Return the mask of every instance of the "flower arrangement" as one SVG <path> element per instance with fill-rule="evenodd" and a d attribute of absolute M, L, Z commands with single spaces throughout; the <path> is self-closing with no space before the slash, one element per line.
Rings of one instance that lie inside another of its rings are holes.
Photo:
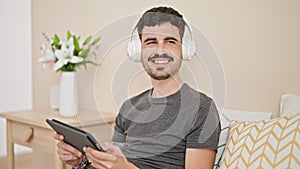
<path fill-rule="evenodd" d="M 98 43 L 101 39 L 98 37 L 92 41 L 93 37 L 91 35 L 86 38 L 83 42 L 80 41 L 80 37 L 72 34 L 69 30 L 67 33 L 67 40 L 65 41 L 60 39 L 58 35 L 55 34 L 54 36 L 50 38 L 44 33 L 43 34 L 48 43 L 42 43 L 41 50 L 41 56 L 38 60 L 38 62 L 43 63 L 44 68 L 47 66 L 54 67 L 54 71 L 58 72 L 61 71 L 70 71 L 68 72 L 76 71 L 77 68 L 83 65 L 86 69 L 88 64 L 92 64 L 97 66 L 98 64 L 92 61 L 92 57 L 96 55 L 95 51 L 98 47 Z"/>

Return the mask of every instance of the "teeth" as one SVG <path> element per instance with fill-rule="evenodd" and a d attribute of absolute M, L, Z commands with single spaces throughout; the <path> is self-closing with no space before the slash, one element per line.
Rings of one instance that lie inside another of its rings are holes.
<path fill-rule="evenodd" d="M 164 64 L 168 63 L 168 60 L 155 60 L 154 63 L 159 64 Z"/>

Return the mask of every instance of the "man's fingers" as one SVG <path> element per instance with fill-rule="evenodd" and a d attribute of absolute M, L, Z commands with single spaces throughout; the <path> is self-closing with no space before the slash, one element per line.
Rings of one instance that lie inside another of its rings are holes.
<path fill-rule="evenodd" d="M 77 155 L 69 154 L 60 154 L 59 158 L 61 159 L 59 160 L 66 161 L 72 161 L 80 159 L 80 157 L 75 156 Z"/>
<path fill-rule="evenodd" d="M 64 136 L 59 134 L 55 133 L 53 137 L 57 140 L 62 141 L 64 140 Z"/>
<path fill-rule="evenodd" d="M 60 141 L 61 142 L 57 143 L 58 151 L 60 153 L 69 154 L 73 154 L 77 156 L 77 157 L 81 157 L 82 155 L 82 153 L 78 150 L 70 145 L 65 143 L 66 142 Z"/>
<path fill-rule="evenodd" d="M 91 162 L 94 167 L 102 169 L 103 168 L 107 169 L 108 168 L 112 168 L 113 164 L 117 161 L 118 157 L 116 155 L 105 152 L 101 152 L 93 149 L 89 147 L 88 148 L 84 148 L 84 150 L 86 154 L 86 156 L 90 162 Z"/>
<path fill-rule="evenodd" d="M 113 154 L 108 153 L 104 152 L 101 152 L 93 149 L 89 147 L 85 147 L 87 148 L 84 148 L 84 150 L 88 159 L 92 159 L 92 161 L 111 161 L 116 160 L 116 156 Z"/>

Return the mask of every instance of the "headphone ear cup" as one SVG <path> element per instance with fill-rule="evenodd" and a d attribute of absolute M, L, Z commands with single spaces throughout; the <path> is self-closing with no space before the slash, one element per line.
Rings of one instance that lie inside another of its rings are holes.
<path fill-rule="evenodd" d="M 195 55 L 196 50 L 196 46 L 195 41 L 194 41 L 189 38 L 183 38 L 182 49 L 183 60 L 187 60 L 190 61 Z"/>
<path fill-rule="evenodd" d="M 127 54 L 129 59 L 135 62 L 141 62 L 141 44 L 139 39 L 135 38 L 136 39 L 131 39 L 128 44 L 127 49 Z"/>

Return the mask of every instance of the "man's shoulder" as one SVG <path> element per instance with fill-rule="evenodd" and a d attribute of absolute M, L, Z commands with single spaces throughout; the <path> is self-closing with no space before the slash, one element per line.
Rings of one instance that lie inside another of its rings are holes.
<path fill-rule="evenodd" d="M 185 94 L 186 92 L 189 96 L 190 97 L 198 98 L 201 102 L 210 101 L 212 101 L 212 98 L 203 92 L 199 91 L 198 90 L 194 88 L 189 86 L 188 84 L 184 84 L 184 86 L 182 90 L 185 90 Z"/>

